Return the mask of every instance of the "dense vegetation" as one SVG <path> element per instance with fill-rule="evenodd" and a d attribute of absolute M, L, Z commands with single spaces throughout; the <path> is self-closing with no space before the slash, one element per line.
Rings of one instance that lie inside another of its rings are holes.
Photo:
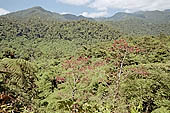
<path fill-rule="evenodd" d="M 124 33 L 124 35 L 136 36 L 151 35 L 157 36 L 157 35 L 161 34 L 165 34 L 169 36 L 170 34 L 170 22 L 164 23 L 157 23 L 149 22 L 139 19 L 129 19 L 127 20 L 121 20 L 117 22 L 111 21 L 107 21 L 107 24 L 112 25 L 113 28 L 115 28 L 115 30 L 119 30 L 120 32 Z"/>
<path fill-rule="evenodd" d="M 170 35 L 169 33 L 170 33 L 169 27 L 170 25 L 170 11 L 168 10 L 164 10 L 166 11 L 141 11 L 133 13 L 127 13 L 121 12 L 117 13 L 113 16 L 108 18 L 103 19 L 103 21 L 105 21 L 109 24 L 113 26 L 115 29 L 120 31 L 126 35 L 131 35 L 136 36 L 136 35 L 140 36 L 147 35 L 158 35 L 161 33 L 168 35 Z"/>
<path fill-rule="evenodd" d="M 126 36 L 118 31 L 114 30 L 115 28 L 104 23 L 83 19 L 84 20 L 72 21 L 44 20 L 33 16 L 32 18 L 19 20 L 17 18 L 8 16 L 0 16 L 0 113 L 13 112 L 18 113 L 22 112 L 27 113 L 90 113 L 94 112 L 97 113 L 170 113 L 170 36 L 157 33 L 157 36 L 143 36 L 138 36 L 136 32 L 136 36 L 132 36 L 128 34 Z"/>

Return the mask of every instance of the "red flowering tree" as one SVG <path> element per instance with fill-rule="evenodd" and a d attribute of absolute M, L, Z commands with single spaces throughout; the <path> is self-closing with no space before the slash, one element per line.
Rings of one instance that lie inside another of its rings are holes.
<path fill-rule="evenodd" d="M 95 75 L 96 79 L 99 74 L 94 74 L 97 72 L 101 73 L 96 70 L 100 67 L 107 67 L 104 69 L 100 71 L 103 72 L 101 71 L 107 72 L 103 74 L 104 78 L 101 77 L 101 78 L 97 80 L 97 85 L 101 84 L 105 87 L 102 91 L 101 94 L 100 99 L 104 98 L 108 100 L 103 100 L 103 102 L 107 102 L 108 101 L 112 103 L 111 106 L 112 108 L 116 108 L 115 106 L 120 104 L 116 103 L 119 102 L 121 98 L 120 97 L 120 88 L 121 84 L 129 74 L 129 70 L 128 72 L 125 67 L 129 65 L 129 56 L 133 54 L 135 55 L 142 51 L 141 50 L 141 49 L 132 45 L 128 44 L 125 40 L 121 39 L 119 40 L 115 40 L 111 47 L 108 49 L 106 55 L 101 58 L 94 58 L 99 60 L 93 62 L 93 57 L 86 57 L 89 55 L 77 57 L 71 57 L 63 62 L 62 67 L 65 71 L 63 71 L 65 75 L 66 82 L 68 87 L 70 87 L 69 89 L 70 98 L 72 102 L 72 104 L 68 105 L 71 112 L 80 112 L 80 108 L 81 108 L 80 104 L 83 99 L 83 103 L 86 103 L 86 99 L 87 101 L 89 97 L 95 96 L 95 92 L 89 93 L 88 87 L 90 90 L 90 83 L 92 83 L 92 76 L 94 76 Z M 131 69 L 130 71 L 134 73 L 140 74 L 147 75 L 147 73 L 144 69 L 140 71 L 138 70 L 141 70 L 137 68 L 135 69 Z"/>
<path fill-rule="evenodd" d="M 109 54 L 106 58 L 105 56 L 105 61 L 106 61 L 109 66 L 110 64 L 110 68 L 107 74 L 106 73 L 107 79 L 107 81 L 104 81 L 108 84 L 107 85 L 111 92 L 110 91 L 110 96 L 114 98 L 111 99 L 113 99 L 112 103 L 115 104 L 112 106 L 115 106 L 118 101 L 119 103 L 120 97 L 120 86 L 121 84 L 129 74 L 129 69 L 128 71 L 124 68 L 129 65 L 129 59 L 128 59 L 130 55 L 134 54 L 135 55 L 142 51 L 141 50 L 141 49 L 135 46 L 128 44 L 125 40 L 121 39 L 119 40 L 115 40 L 113 44 L 112 43 L 112 47 L 108 49 L 109 53 Z M 142 72 L 137 70 L 137 69 L 133 71 L 137 73 L 148 74 Z"/>
<path fill-rule="evenodd" d="M 94 76 L 96 72 L 95 72 L 97 68 L 102 66 L 106 64 L 105 63 L 103 60 L 92 62 L 92 59 L 89 57 L 83 56 L 79 56 L 81 57 L 72 57 L 67 60 L 66 59 L 62 65 L 62 67 L 65 71 L 65 78 L 67 83 L 71 90 L 71 99 L 73 103 L 70 107 L 71 112 L 79 112 L 80 110 L 80 105 L 77 103 L 83 99 L 85 100 L 89 98 L 87 97 L 90 96 L 90 95 L 87 89 L 90 85 L 92 80 L 92 77 L 90 76 Z"/>

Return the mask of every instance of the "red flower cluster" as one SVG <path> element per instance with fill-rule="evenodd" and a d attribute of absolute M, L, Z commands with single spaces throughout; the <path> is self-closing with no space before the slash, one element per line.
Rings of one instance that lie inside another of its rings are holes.
<path fill-rule="evenodd" d="M 105 62 L 104 61 L 100 61 L 93 63 L 91 63 L 90 58 L 79 56 L 81 57 L 76 58 L 72 57 L 71 59 L 65 61 L 62 65 L 63 68 L 67 70 L 68 69 L 72 69 L 73 71 L 77 71 L 83 73 L 87 73 L 87 71 L 93 70 L 97 68 L 95 67 L 99 67 L 105 65 Z M 69 74 L 71 74 L 70 71 Z"/>
<path fill-rule="evenodd" d="M 115 40 L 115 41 L 112 46 L 112 50 L 119 50 L 126 51 L 132 53 L 137 53 L 141 51 L 142 50 L 137 47 L 133 46 L 129 46 L 127 42 L 125 40 L 121 39 L 119 40 Z"/>
<path fill-rule="evenodd" d="M 81 66 L 88 63 L 89 59 L 90 58 L 81 57 L 80 55 L 80 57 L 76 59 L 77 58 L 72 57 L 68 60 L 65 61 L 62 65 L 63 68 L 67 69 L 71 68 L 74 69 L 78 67 L 76 66 Z"/>

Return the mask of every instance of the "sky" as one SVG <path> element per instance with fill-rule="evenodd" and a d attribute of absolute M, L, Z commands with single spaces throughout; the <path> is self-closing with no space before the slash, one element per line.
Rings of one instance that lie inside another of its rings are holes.
<path fill-rule="evenodd" d="M 77 15 L 82 15 L 86 17 L 90 17 L 94 18 L 99 17 L 107 17 L 112 16 L 116 13 L 119 12 L 123 12 L 132 13 L 138 11 L 146 11 L 161 10 L 170 9 L 170 0 L 0 0 L 0 15 L 3 15 L 8 13 L 33 7 L 38 6 L 40 6 L 45 9 L 49 11 L 50 11 L 63 14 L 68 14 L 66 13 Z"/>

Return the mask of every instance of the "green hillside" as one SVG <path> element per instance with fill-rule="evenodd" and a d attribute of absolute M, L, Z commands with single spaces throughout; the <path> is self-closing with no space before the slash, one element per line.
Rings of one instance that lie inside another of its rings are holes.
<path fill-rule="evenodd" d="M 34 7 L 20 11 L 15 12 L 5 15 L 6 17 L 19 19 L 20 20 L 24 20 L 22 19 L 26 20 L 32 18 L 38 18 L 40 19 L 50 21 L 48 20 L 55 21 L 53 20 L 64 21 L 76 20 L 87 19 L 92 20 L 92 19 L 81 16 L 77 16 L 69 14 L 64 14 L 64 15 L 57 13 L 48 11 L 39 6 L 35 7 Z"/>
<path fill-rule="evenodd" d="M 116 15 L 115 20 L 105 21 L 104 17 L 102 21 L 95 21 L 91 19 L 80 16 L 71 15 L 71 14 L 62 15 L 44 10 L 40 7 L 34 7 L 29 9 L 8 14 L 0 17 L 0 113 L 170 113 L 170 34 L 168 21 L 166 16 L 158 18 L 154 20 L 149 16 L 145 17 L 152 12 L 138 12 L 134 14 L 126 14 L 122 13 Z M 161 16 L 162 12 L 158 11 L 154 11 L 154 18 Z M 169 9 L 163 12 L 169 13 Z M 147 18 L 146 20 L 141 18 Z"/>
<path fill-rule="evenodd" d="M 133 13 L 127 13 L 121 12 L 117 13 L 111 17 L 103 18 L 91 19 L 93 18 L 87 18 L 81 15 L 79 16 L 74 15 L 70 14 L 61 14 L 53 12 L 48 11 L 42 8 L 43 7 L 36 6 L 38 7 L 35 7 L 27 9 L 20 11 L 14 12 L 3 16 L 3 17 L 11 19 L 12 18 L 15 20 L 26 21 L 24 22 L 31 20 L 31 19 L 36 20 L 36 19 L 46 21 L 56 21 L 60 22 L 67 21 L 72 21 L 83 20 L 96 21 L 94 20 L 101 22 L 111 25 L 115 30 L 120 31 L 125 35 L 140 35 L 138 36 L 147 35 L 155 35 L 164 34 L 169 35 L 169 33 L 170 27 L 169 29 L 170 21 L 170 13 L 168 9 L 164 11 L 141 11 Z"/>
<path fill-rule="evenodd" d="M 44 42 L 48 45 L 51 46 L 55 46 L 55 44 L 59 45 L 63 43 L 69 43 L 75 45 L 75 47 L 77 47 L 88 44 L 94 44 L 94 43 L 107 41 L 119 38 L 121 35 L 121 33 L 115 30 L 107 25 L 98 23 L 96 22 L 85 20 L 74 21 L 66 22 L 50 21 L 46 21 L 36 18 L 32 18 L 26 21 L 20 21 L 16 19 L 5 17 L 1 17 L 0 20 L 0 40 L 2 41 L 0 45 L 2 49 L 0 51 L 2 51 L 6 48 L 11 48 L 16 50 L 19 49 L 19 50 L 24 48 L 21 47 L 28 45 L 29 49 L 37 49 L 35 48 L 29 47 L 31 43 L 38 43 L 34 45 L 37 46 L 41 43 Z M 66 50 L 67 51 L 62 50 L 62 47 L 60 47 L 60 51 L 58 51 L 59 55 L 62 55 L 59 53 L 64 52 L 69 52 Z M 17 48 L 15 47 L 11 47 L 11 45 L 13 46 L 12 42 L 16 42 L 15 46 L 19 46 Z M 50 45 L 47 43 L 49 42 L 54 43 L 54 44 Z M 71 51 L 76 51 L 77 48 L 74 48 L 76 49 Z M 7 43 L 10 46 L 6 46 Z M 21 50 L 23 51 L 27 51 L 28 50 Z M 66 48 L 70 48 L 72 47 L 68 47 Z M 30 50 L 28 53 L 29 54 Z"/>
<path fill-rule="evenodd" d="M 170 12 L 167 10 L 163 11 L 141 11 L 133 13 L 125 13 L 121 12 L 117 13 L 113 16 L 108 18 L 107 20 L 112 21 L 118 21 L 132 19 L 140 19 L 147 22 L 156 23 L 165 23 L 170 22 Z"/>
<path fill-rule="evenodd" d="M 121 32 L 125 35 L 130 35 L 134 36 L 136 35 L 140 36 L 147 35 L 151 35 L 158 36 L 159 34 L 163 34 L 170 35 L 170 23 L 167 22 L 166 24 L 162 23 L 154 23 L 148 22 L 144 20 L 138 19 L 130 19 L 126 20 L 122 20 L 117 22 L 109 21 L 105 22 L 110 25 L 116 30 L 120 31 Z"/>
<path fill-rule="evenodd" d="M 169 33 L 170 19 L 170 12 L 167 10 L 163 11 L 141 11 L 133 13 L 125 13 L 121 12 L 117 13 L 113 16 L 108 18 L 102 19 L 100 20 L 105 21 L 110 25 L 111 25 L 117 30 L 121 31 L 126 35 L 141 35 L 139 36 L 146 35 L 158 35 L 162 33 L 163 34 L 170 35 Z"/>

